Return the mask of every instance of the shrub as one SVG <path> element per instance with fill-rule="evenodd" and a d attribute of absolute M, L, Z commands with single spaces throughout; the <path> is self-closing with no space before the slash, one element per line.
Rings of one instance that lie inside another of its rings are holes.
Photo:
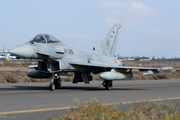
<path fill-rule="evenodd" d="M 27 62 L 25 61 L 21 63 L 22 66 L 27 67 L 30 65 L 33 65 L 32 62 Z"/>
<path fill-rule="evenodd" d="M 92 100 L 92 98 L 86 105 L 82 104 L 77 98 L 75 100 L 77 104 L 77 106 L 76 108 L 72 108 L 65 114 L 61 117 L 59 117 L 59 120 L 153 120 L 157 119 L 164 120 L 164 119 L 168 120 L 173 119 L 171 120 L 176 120 L 180 119 L 180 107 L 178 106 L 173 106 L 173 105 L 168 103 L 164 103 L 160 101 L 154 102 L 148 102 L 146 101 L 138 103 L 135 103 L 132 108 L 124 112 L 125 111 L 118 111 L 116 106 L 108 106 L 101 102 L 96 99 Z M 47 119 L 50 120 L 58 120 L 57 118 L 51 117 Z"/>
<path fill-rule="evenodd" d="M 40 80 L 39 79 L 31 78 L 30 77 L 30 81 L 33 82 L 40 82 Z"/>
<path fill-rule="evenodd" d="M 179 118 L 180 120 L 180 111 L 178 106 L 173 106 L 172 104 L 168 103 L 164 103 L 160 101 L 156 102 L 149 102 L 145 101 L 138 104 L 135 104 L 133 108 L 130 110 L 126 112 L 132 115 L 136 118 L 147 119 L 177 119 Z"/>
<path fill-rule="evenodd" d="M 4 78 L 8 83 L 18 83 L 18 81 L 17 77 L 16 77 L 12 75 L 5 75 Z"/>
<path fill-rule="evenodd" d="M 155 74 L 157 75 L 153 75 L 153 79 L 169 79 L 168 75 L 164 74 Z"/>
<path fill-rule="evenodd" d="M 87 105 L 82 104 L 77 98 L 75 100 L 77 104 L 78 107 L 76 108 L 71 108 L 69 112 L 66 114 L 62 116 L 64 117 L 59 119 L 61 120 L 62 119 L 72 120 L 71 119 L 75 120 L 86 119 L 100 120 L 101 119 L 107 120 L 108 119 L 117 119 L 117 115 L 118 115 L 117 113 L 118 111 L 116 107 L 114 106 L 107 106 L 105 105 L 101 102 L 96 99 L 92 100 L 91 98 L 87 104 Z"/>
<path fill-rule="evenodd" d="M 177 69 L 176 72 L 180 72 L 180 69 Z"/>
<path fill-rule="evenodd" d="M 42 79 L 32 78 L 28 78 L 31 79 L 27 81 L 31 82 L 29 81 L 34 82 L 48 82 L 49 80 L 50 79 L 40 78 Z"/>
<path fill-rule="evenodd" d="M 141 80 L 148 80 L 148 76 L 143 75 L 142 77 L 141 75 Z"/>

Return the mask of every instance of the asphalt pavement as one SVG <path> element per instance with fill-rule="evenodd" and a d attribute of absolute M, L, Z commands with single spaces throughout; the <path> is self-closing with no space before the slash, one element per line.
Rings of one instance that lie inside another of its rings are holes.
<path fill-rule="evenodd" d="M 23 119 L 30 120 L 43 120 L 49 117 L 62 115 L 72 107 L 76 106 L 75 99 L 76 98 L 83 102 L 88 101 L 92 98 L 92 99 L 96 98 L 101 101 L 103 101 L 109 105 L 114 104 L 118 104 L 117 106 L 119 110 L 126 110 L 130 108 L 132 103 L 134 103 L 145 100 L 154 101 L 161 100 L 165 102 L 169 102 L 176 105 L 180 103 L 180 80 L 136 80 L 138 81 L 132 80 L 134 81 L 113 81 L 113 90 L 104 90 L 104 88 L 101 84 L 102 82 L 97 81 L 93 81 L 89 84 L 80 83 L 78 84 L 73 84 L 69 82 L 63 82 L 61 89 L 53 91 L 49 91 L 49 83 L 38 83 L 34 84 L 27 83 L 5 84 L 0 84 L 0 119 L 7 120 L 25 120 Z"/>

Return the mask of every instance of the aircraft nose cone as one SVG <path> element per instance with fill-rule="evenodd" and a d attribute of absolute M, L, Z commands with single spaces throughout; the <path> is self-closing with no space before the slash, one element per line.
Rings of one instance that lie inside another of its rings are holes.
<path fill-rule="evenodd" d="M 30 59 L 32 57 L 33 53 L 33 47 L 29 44 L 25 44 L 20 46 L 19 46 L 9 51 L 10 53 L 22 58 L 29 58 Z"/>

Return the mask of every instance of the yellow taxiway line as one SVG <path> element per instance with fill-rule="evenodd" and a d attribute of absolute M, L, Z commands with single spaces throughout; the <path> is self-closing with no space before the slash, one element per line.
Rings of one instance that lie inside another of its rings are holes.
<path fill-rule="evenodd" d="M 23 113 L 27 113 L 38 112 L 48 111 L 63 110 L 69 109 L 72 108 L 76 108 L 79 106 L 74 106 L 70 107 L 67 107 L 53 108 L 40 109 L 30 110 L 14 111 L 6 112 L 0 112 L 0 115 L 17 114 Z M 176 97 L 172 98 L 164 98 L 158 99 L 144 100 L 147 101 L 151 101 L 149 102 L 156 101 L 171 100 L 175 100 L 180 99 L 180 97 Z M 126 102 L 112 103 L 104 104 L 107 105 L 115 105 L 122 104 L 126 104 L 139 103 L 144 101 L 132 101 L 130 102 Z"/>
<path fill-rule="evenodd" d="M 133 86 L 119 87 L 112 87 L 115 88 L 137 88 L 150 87 L 157 87 L 170 86 L 180 86 L 180 84 L 172 84 L 170 85 L 156 85 L 142 86 Z"/>
<path fill-rule="evenodd" d="M 0 92 L 0 94 L 3 93 L 24 93 L 37 92 L 46 92 L 51 90 L 31 90 L 29 91 L 12 91 Z M 54 90 L 57 91 L 68 91 L 70 89 L 61 89 L 59 90 Z"/>
<path fill-rule="evenodd" d="M 175 97 L 173 98 L 164 98 L 158 99 L 144 100 L 144 101 L 153 102 L 158 101 L 171 100 L 175 100 L 180 99 L 180 97 Z M 130 102 L 125 102 L 113 103 L 109 103 L 105 105 L 113 105 L 124 104 L 128 104 L 137 103 L 144 102 L 142 101 L 134 101 Z"/>
<path fill-rule="evenodd" d="M 4 112 L 0 112 L 0 115 L 15 114 L 24 113 L 26 113 L 39 112 L 48 111 L 61 110 L 73 108 L 76 108 L 78 106 L 74 106 L 72 107 L 68 107 L 54 108 L 41 109 L 29 110 L 18 111 Z"/>

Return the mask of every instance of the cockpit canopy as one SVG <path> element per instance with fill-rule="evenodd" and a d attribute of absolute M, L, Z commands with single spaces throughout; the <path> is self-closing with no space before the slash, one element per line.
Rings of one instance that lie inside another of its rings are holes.
<path fill-rule="evenodd" d="M 40 43 L 58 43 L 62 42 L 53 36 L 48 34 L 39 34 L 30 41 L 28 42 L 31 43 L 35 43 L 33 42 Z"/>

